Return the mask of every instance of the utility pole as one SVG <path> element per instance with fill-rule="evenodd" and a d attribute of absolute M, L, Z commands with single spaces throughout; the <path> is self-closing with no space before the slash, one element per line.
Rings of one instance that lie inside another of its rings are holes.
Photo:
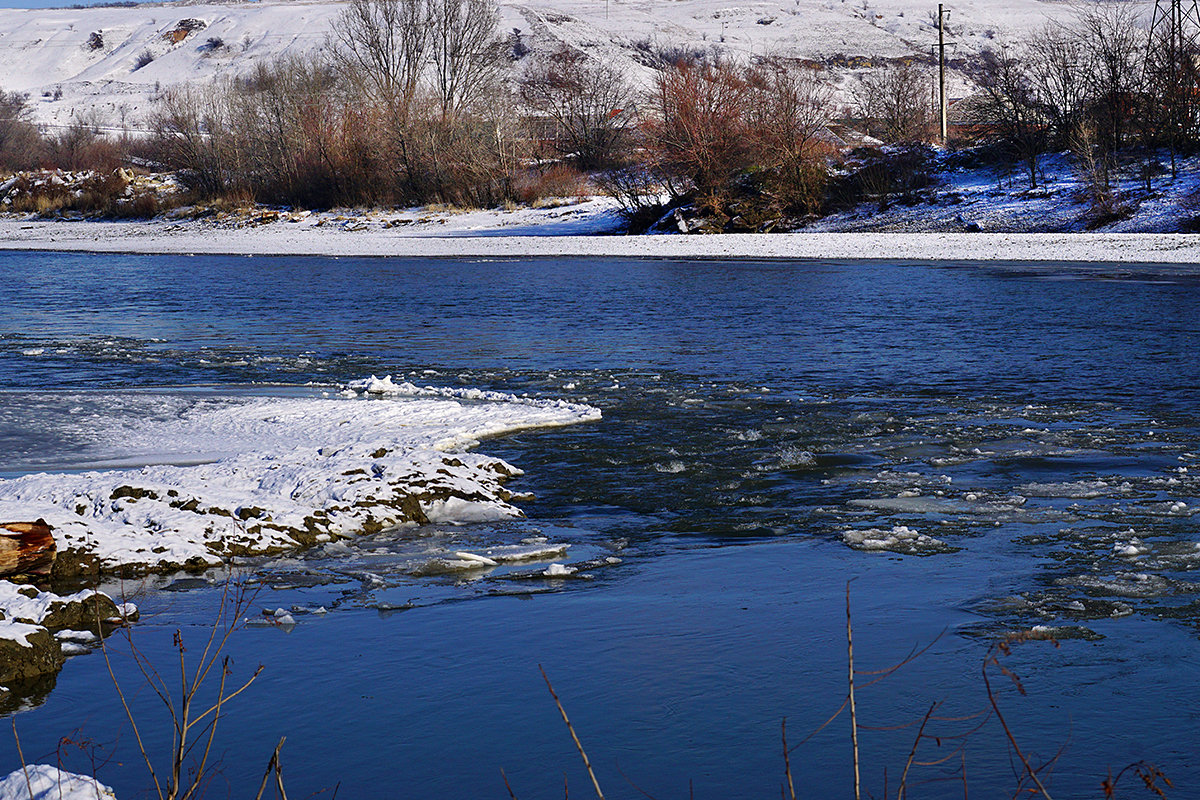
<path fill-rule="evenodd" d="M 1144 74 L 1157 74 L 1157 79 L 1163 83 L 1163 101 L 1167 105 L 1172 178 L 1177 176 L 1177 152 L 1180 142 L 1195 125 L 1195 105 L 1194 94 L 1197 78 L 1195 58 L 1198 51 L 1196 38 L 1200 32 L 1200 11 L 1195 0 L 1156 0 L 1154 12 L 1151 22 Z"/>
<path fill-rule="evenodd" d="M 945 20 L 950 12 L 944 10 L 944 4 L 939 3 L 938 8 L 939 90 L 940 134 L 942 145 L 946 145 L 948 137 L 948 100 L 946 92 L 945 26 Z"/>

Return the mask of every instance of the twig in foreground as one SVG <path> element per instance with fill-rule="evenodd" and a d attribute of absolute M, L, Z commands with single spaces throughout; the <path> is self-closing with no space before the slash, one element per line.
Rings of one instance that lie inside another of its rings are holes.
<path fill-rule="evenodd" d="M 539 663 L 539 669 L 581 756 L 599 799 L 604 800 L 604 796 L 586 753 L 574 729 L 572 724 L 543 667 Z"/>

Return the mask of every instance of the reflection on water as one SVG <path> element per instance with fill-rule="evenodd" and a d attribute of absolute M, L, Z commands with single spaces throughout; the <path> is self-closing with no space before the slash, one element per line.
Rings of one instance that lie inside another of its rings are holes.
<path fill-rule="evenodd" d="M 1198 730 L 1190 673 L 1200 660 L 1200 605 L 1194 571 L 1200 563 L 1200 426 L 1197 422 L 1200 282 L 1193 270 L 1048 266 L 591 260 L 563 262 L 180 258 L 0 254 L 12 278 L 0 348 L 0 442 L 12 456 L 6 471 L 84 464 L 96 425 L 137 425 L 138 387 L 169 386 L 182 394 L 282 393 L 386 373 L 421 384 L 476 387 L 591 403 L 604 409 L 601 423 L 517 434 L 480 446 L 527 471 L 510 485 L 530 519 L 486 526 L 402 528 L 239 567 L 262 586 L 254 623 L 232 645 L 239 664 L 267 663 L 253 700 L 231 712 L 223 771 L 235 785 L 255 782 L 277 736 L 288 735 L 288 773 L 302 794 L 341 784 L 348 793 L 424 796 L 503 795 L 502 766 L 522 798 L 558 796 L 563 770 L 579 792 L 587 785 L 535 667 L 545 664 L 615 796 L 635 795 L 616 767 L 650 794 L 753 795 L 779 792 L 779 717 L 802 737 L 835 711 L 844 692 L 844 582 L 854 577 L 855 641 L 870 669 L 898 660 L 915 644 L 937 639 L 930 652 L 863 698 L 867 725 L 907 725 L 940 699 L 950 717 L 983 707 L 979 671 L 987 643 L 1005 631 L 1042 626 L 1065 639 L 1061 648 L 1028 644 L 1013 655 L 1031 698 L 1004 697 L 1025 736 L 1046 758 L 1070 740 L 1053 779 L 1071 797 L 1093 791 L 1107 770 L 1143 758 L 1162 763 L 1178 786 L 1200 782 L 1188 745 Z M 45 751 L 75 723 L 114 732 L 121 723 L 95 655 L 71 660 L 44 708 L 22 717 L 23 736 Z M 167 652 L 172 629 L 201 630 L 216 593 L 205 578 L 162 578 L 141 599 L 145 647 Z M 830 728 L 805 745 L 806 784 L 819 794 L 844 794 L 849 775 L 844 730 Z M 1005 745 L 993 730 L 967 751 L 981 791 L 1012 785 Z M 873 792 L 902 768 L 911 730 L 866 737 Z M 146 783 L 120 742 L 102 778 L 129 794 Z M 513 563 L 485 564 L 506 547 L 564 547 Z M 961 782 L 922 783 L 922 797 L 961 796 Z M 921 780 L 950 777 L 953 765 L 927 769 Z"/>

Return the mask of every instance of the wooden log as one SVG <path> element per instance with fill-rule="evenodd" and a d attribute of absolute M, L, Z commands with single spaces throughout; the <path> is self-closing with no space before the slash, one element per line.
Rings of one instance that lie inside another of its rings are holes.
<path fill-rule="evenodd" d="M 44 520 L 39 519 L 35 522 L 22 522 L 0 523 L 0 576 L 16 574 L 49 574 L 56 555 L 56 547 L 51 528 Z"/>

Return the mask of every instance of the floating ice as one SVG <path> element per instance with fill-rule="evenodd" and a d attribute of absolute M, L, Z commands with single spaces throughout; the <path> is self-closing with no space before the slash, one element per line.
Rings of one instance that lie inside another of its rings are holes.
<path fill-rule="evenodd" d="M 952 548 L 944 542 L 904 526 L 896 526 L 889 530 L 876 529 L 858 530 L 850 530 L 843 533 L 843 541 L 852 548 L 867 551 L 890 551 L 904 554 L 919 555 L 950 551 Z"/>
<path fill-rule="evenodd" d="M 487 557 L 464 551 L 455 551 L 454 556 L 462 560 L 477 563 L 481 566 L 497 566 L 499 562 Z"/>
<path fill-rule="evenodd" d="M 577 568 L 557 563 L 553 563 L 542 573 L 547 577 L 564 577 L 576 574 Z"/>

